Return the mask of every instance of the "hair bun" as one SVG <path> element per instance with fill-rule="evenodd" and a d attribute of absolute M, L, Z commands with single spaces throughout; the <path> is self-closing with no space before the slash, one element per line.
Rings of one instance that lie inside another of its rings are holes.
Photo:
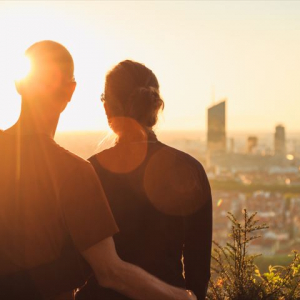
<path fill-rule="evenodd" d="M 163 101 L 160 96 L 159 92 L 156 88 L 150 86 L 148 87 L 139 87 L 135 88 L 133 92 L 130 95 L 128 101 L 128 107 L 127 116 L 134 118 L 142 124 L 151 127 L 156 124 L 157 118 L 157 113 L 160 108 L 163 108 Z"/>
<path fill-rule="evenodd" d="M 112 70 L 107 73 L 105 84 L 106 104 L 109 109 L 109 116 L 108 116 L 111 128 L 115 131 L 115 125 L 111 120 L 116 116 L 129 117 L 137 121 L 141 126 L 151 128 L 157 123 L 157 116 L 160 109 L 164 108 L 164 103 L 159 94 L 159 83 L 154 73 L 143 64 L 129 60 L 125 60 L 116 65 Z M 118 130 L 119 133 L 122 130 Z"/>

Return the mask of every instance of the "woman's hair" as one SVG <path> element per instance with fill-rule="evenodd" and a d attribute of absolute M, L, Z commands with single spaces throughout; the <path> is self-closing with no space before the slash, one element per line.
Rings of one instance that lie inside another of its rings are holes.
<path fill-rule="evenodd" d="M 123 117 L 132 119 L 138 122 L 143 127 L 151 129 L 156 123 L 159 110 L 164 108 L 164 103 L 160 96 L 158 80 L 152 71 L 143 64 L 129 60 L 126 60 L 121 62 L 108 72 L 106 76 L 104 101 L 109 108 L 109 112 L 108 120 L 110 125 L 117 134 L 121 128 L 115 128 L 113 119 L 117 117 Z"/>

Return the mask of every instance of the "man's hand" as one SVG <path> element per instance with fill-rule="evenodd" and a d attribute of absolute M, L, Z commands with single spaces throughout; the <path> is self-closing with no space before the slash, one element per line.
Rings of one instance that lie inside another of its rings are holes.
<path fill-rule="evenodd" d="M 120 259 L 116 252 L 113 239 L 109 237 L 86 250 L 82 252 L 83 257 L 84 257 L 93 269 L 99 284 L 104 287 L 113 289 L 133 299 L 140 300 L 197 300 L 196 296 L 191 291 L 187 291 L 183 289 L 174 287 L 165 283 L 136 266 L 125 262 Z"/>

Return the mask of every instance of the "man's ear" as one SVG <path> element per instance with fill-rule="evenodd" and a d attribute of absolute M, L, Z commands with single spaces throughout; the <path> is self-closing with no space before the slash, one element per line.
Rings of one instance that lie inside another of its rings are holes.
<path fill-rule="evenodd" d="M 71 82 L 70 85 L 69 93 L 68 102 L 70 102 L 73 94 L 75 90 L 77 84 L 74 80 L 74 82 Z"/>
<path fill-rule="evenodd" d="M 110 118 L 111 116 L 111 112 L 109 107 L 105 101 L 104 102 L 103 104 L 107 118 Z"/>
<path fill-rule="evenodd" d="M 76 87 L 76 82 L 70 82 L 72 83 L 68 83 L 68 85 L 62 90 L 59 91 L 60 95 L 57 97 L 61 97 L 61 100 L 60 113 L 64 111 L 66 107 L 71 100 Z"/>

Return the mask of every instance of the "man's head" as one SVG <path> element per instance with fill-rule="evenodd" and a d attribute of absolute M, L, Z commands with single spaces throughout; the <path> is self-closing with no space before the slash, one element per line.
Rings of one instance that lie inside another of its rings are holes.
<path fill-rule="evenodd" d="M 39 110 L 49 111 L 49 109 L 54 113 L 58 113 L 62 112 L 71 98 L 77 83 L 74 81 L 74 63 L 71 55 L 65 47 L 58 43 L 53 41 L 41 41 L 32 45 L 26 50 L 25 55 L 30 61 L 30 72 L 27 77 L 17 82 L 16 85 L 18 91 L 22 97 L 23 104 L 32 107 L 36 106 L 40 108 Z"/>

